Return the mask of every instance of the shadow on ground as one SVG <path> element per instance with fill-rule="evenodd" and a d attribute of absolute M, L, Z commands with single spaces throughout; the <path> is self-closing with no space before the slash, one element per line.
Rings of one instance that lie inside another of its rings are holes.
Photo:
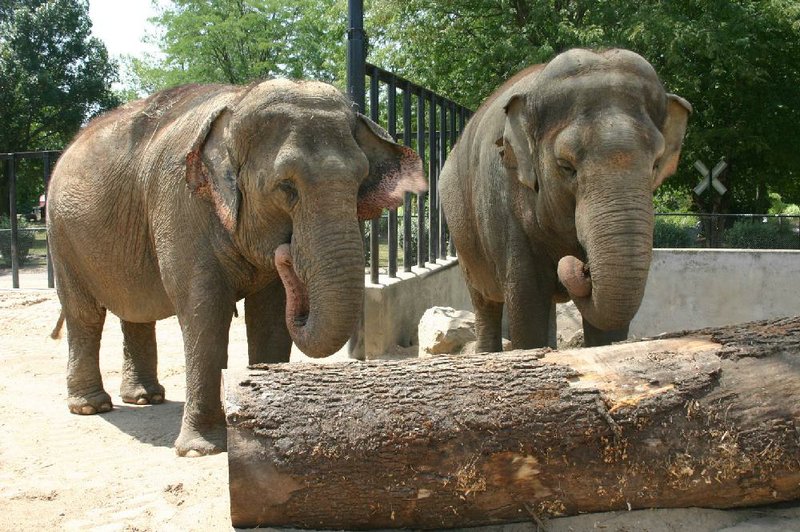
<path fill-rule="evenodd" d="M 101 418 L 122 432 L 145 444 L 160 447 L 172 447 L 179 434 L 184 405 L 184 401 L 171 401 L 167 400 L 163 404 L 138 406 L 125 404 L 121 405 L 115 404 L 113 410 L 107 413 L 100 414 Z"/>

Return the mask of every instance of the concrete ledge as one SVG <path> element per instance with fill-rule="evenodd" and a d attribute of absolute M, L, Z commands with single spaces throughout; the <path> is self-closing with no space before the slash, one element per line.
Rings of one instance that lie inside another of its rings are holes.
<path fill-rule="evenodd" d="M 381 274 L 379 284 L 372 284 L 367 275 L 365 294 L 364 350 L 366 359 L 375 358 L 393 349 L 398 345 L 405 347 L 417 343 L 417 325 L 423 313 L 432 306 L 443 305 L 461 309 L 471 309 L 471 304 L 464 280 L 455 256 L 432 263 L 427 263 L 424 268 L 414 267 L 411 272 L 399 272 L 396 279 Z"/>
<path fill-rule="evenodd" d="M 715 326 L 800 314 L 800 250 L 663 249 L 655 249 L 644 298 L 638 314 L 631 324 L 631 337 L 653 336 L 660 333 Z M 379 284 L 371 284 L 367 277 L 365 299 L 365 357 L 370 359 L 390 351 L 397 345 L 406 346 L 417 343 L 416 330 L 420 318 L 426 309 L 432 306 L 449 306 L 457 309 L 472 310 L 468 291 L 456 258 L 450 258 L 415 269 L 410 273 L 398 273 L 398 279 L 381 276 Z M 559 305 L 559 326 L 561 330 L 580 328 L 580 319 L 572 304 Z"/>

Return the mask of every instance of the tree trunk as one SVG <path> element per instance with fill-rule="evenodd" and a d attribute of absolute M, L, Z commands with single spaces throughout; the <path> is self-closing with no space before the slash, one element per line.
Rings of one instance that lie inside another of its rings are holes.
<path fill-rule="evenodd" d="M 342 529 L 462 527 L 620 509 L 692 506 L 722 508 L 763 504 L 800 498 L 800 317 L 677 334 L 653 340 L 562 352 L 541 350 L 395 361 L 349 362 L 330 365 L 284 364 L 224 373 L 232 520 L 235 527 L 260 525 Z"/>

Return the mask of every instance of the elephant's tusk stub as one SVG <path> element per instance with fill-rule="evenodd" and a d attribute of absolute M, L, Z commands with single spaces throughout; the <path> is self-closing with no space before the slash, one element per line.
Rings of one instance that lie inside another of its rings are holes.
<path fill-rule="evenodd" d="M 557 272 L 560 281 L 568 291 L 571 297 L 585 298 L 591 296 L 592 286 L 591 277 L 588 265 L 587 265 L 577 258 L 573 256 L 565 256 L 559 260 Z"/>

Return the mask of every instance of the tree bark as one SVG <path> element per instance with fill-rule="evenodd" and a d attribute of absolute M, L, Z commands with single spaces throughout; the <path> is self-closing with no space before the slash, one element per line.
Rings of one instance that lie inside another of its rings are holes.
<path fill-rule="evenodd" d="M 265 525 L 313 528 L 447 528 L 519 521 L 587 512 L 660 507 L 703 507 L 726 508 L 800 499 L 800 316 L 672 335 L 646 341 L 558 352 L 545 349 L 486 355 L 455 356 L 399 361 L 347 362 L 329 365 L 285 364 L 224 371 L 232 521 L 235 526 Z"/>

